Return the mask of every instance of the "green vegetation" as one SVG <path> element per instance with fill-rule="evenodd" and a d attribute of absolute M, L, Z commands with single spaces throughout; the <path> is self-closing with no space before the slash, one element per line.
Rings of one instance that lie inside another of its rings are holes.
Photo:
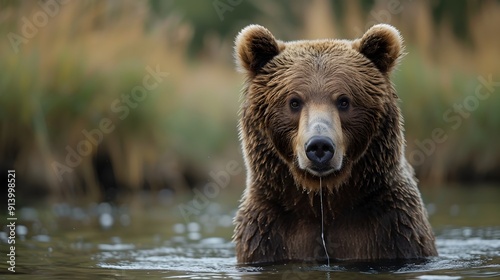
<path fill-rule="evenodd" d="M 51 15 L 46 13 L 47 21 L 37 24 L 35 15 L 45 10 L 29 1 L 0 1 L 0 8 L 0 121 L 0 168 L 16 168 L 28 192 L 49 191 L 67 197 L 86 195 L 99 198 L 102 189 L 114 187 L 134 190 L 170 188 L 180 192 L 204 182 L 209 170 L 215 170 L 230 158 L 241 161 L 236 126 L 242 76 L 235 72 L 232 62 L 232 40 L 241 27 L 251 23 L 259 23 L 267 26 L 284 39 L 314 38 L 319 36 L 352 38 L 388 6 L 386 2 L 350 1 L 332 5 L 325 1 L 302 2 L 232 1 L 231 9 L 225 10 L 222 18 L 211 1 L 189 5 L 181 1 L 69 1 Z M 448 15 L 442 5 L 411 1 L 402 3 L 401 11 L 387 19 L 399 29 L 405 38 L 408 52 L 394 78 L 395 85 L 401 98 L 408 144 L 407 155 L 421 151 L 425 156 L 421 161 L 413 162 L 421 180 L 437 182 L 448 180 L 499 180 L 500 138 L 500 100 L 498 83 L 487 98 L 472 100 L 481 80 L 477 77 L 499 81 L 500 38 L 496 36 L 500 10 L 498 2 L 481 1 L 470 10 L 464 9 Z M 135 87 L 143 85 L 147 67 L 169 73 L 139 99 L 122 99 L 127 95 L 132 96 Z M 81 144 L 81 162 L 70 156 L 75 166 L 67 165 L 69 150 L 79 153 L 78 148 L 82 141 L 90 144 Z M 103 134 L 102 142 L 95 144 L 85 135 L 97 129 Z M 433 131 L 438 128 L 444 131 L 446 140 L 441 143 L 433 141 Z M 460 113 L 455 111 L 454 103 L 472 109 Z M 430 146 L 419 147 L 428 140 L 434 142 L 433 152 Z M 13 33 L 25 38 L 13 44 Z M 54 169 L 54 161 L 69 169 Z M 103 119 L 106 125 L 107 132 L 101 129 Z"/>

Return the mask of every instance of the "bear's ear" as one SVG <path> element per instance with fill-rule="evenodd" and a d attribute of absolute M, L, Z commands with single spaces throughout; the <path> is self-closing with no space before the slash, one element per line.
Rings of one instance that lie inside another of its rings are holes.
<path fill-rule="evenodd" d="M 248 75 L 252 77 L 256 75 L 261 68 L 275 56 L 279 54 L 280 50 L 278 43 L 270 31 L 263 27 L 258 25 L 250 25 L 241 30 L 236 38 L 235 43 L 235 50 L 236 62 L 239 70 L 248 73 Z"/>
<path fill-rule="evenodd" d="M 355 40 L 353 43 L 353 48 L 357 50 L 366 57 L 371 60 L 383 74 L 390 73 L 402 55 L 403 49 L 403 40 L 397 29 L 390 25 L 386 24 L 378 24 L 373 26 L 363 35 L 361 39 Z"/>

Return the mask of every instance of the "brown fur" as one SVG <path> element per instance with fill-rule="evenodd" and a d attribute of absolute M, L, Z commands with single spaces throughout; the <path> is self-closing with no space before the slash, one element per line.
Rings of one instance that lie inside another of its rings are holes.
<path fill-rule="evenodd" d="M 270 263 L 294 260 L 324 262 L 325 254 L 319 239 L 321 235 L 321 215 L 318 191 L 320 186 L 319 177 L 304 168 L 309 164 L 303 149 L 309 136 L 322 132 L 334 141 L 336 150 L 332 165 L 341 167 L 321 177 L 324 197 L 325 239 L 329 255 L 332 259 L 350 259 L 363 260 L 419 258 L 437 255 L 433 236 L 411 167 L 404 158 L 404 143 L 401 114 L 397 104 L 398 98 L 389 78 L 403 51 L 402 40 L 397 30 L 388 25 L 381 24 L 373 27 L 359 40 L 326 40 L 283 42 L 275 39 L 269 31 L 261 26 L 251 25 L 241 31 L 236 40 L 236 57 L 239 68 L 247 76 L 241 109 L 240 132 L 247 172 L 247 184 L 235 222 L 236 255 L 239 263 Z M 300 100 L 300 109 L 290 109 L 291 100 Z M 341 100 L 349 100 L 349 109 L 339 108 Z M 312 120 L 322 120 L 326 125 L 311 127 Z"/>

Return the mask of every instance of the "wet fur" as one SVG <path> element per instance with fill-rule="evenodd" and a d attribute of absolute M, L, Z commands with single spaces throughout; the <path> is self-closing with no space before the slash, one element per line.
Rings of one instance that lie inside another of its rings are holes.
<path fill-rule="evenodd" d="M 236 254 L 239 263 L 271 263 L 295 260 L 321 262 L 326 260 L 321 241 L 321 216 L 319 204 L 319 178 L 297 167 L 295 146 L 297 139 L 300 118 L 286 111 L 288 97 L 296 90 L 307 91 L 311 98 L 319 98 L 318 92 L 334 93 L 338 91 L 351 97 L 353 110 L 339 116 L 346 147 L 343 168 L 323 178 L 325 219 L 325 238 L 329 256 L 334 259 L 366 260 L 419 258 L 437 255 L 433 236 L 411 167 L 404 158 L 404 143 L 401 114 L 397 104 L 398 98 L 388 76 L 402 55 L 402 41 L 396 30 L 384 24 L 372 28 L 360 39 L 352 41 L 340 40 L 299 41 L 286 43 L 276 40 L 268 30 L 259 26 L 249 26 L 241 32 L 236 41 L 236 53 L 239 69 L 247 75 L 241 108 L 240 133 L 247 172 L 247 185 L 235 221 Z M 328 100 L 318 99 L 313 103 L 320 104 Z"/>

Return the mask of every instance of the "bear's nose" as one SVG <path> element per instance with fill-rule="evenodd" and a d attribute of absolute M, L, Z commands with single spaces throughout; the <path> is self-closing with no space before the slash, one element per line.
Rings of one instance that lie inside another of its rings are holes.
<path fill-rule="evenodd" d="M 323 136 L 313 136 L 305 145 L 305 149 L 307 157 L 310 160 L 318 167 L 324 167 L 327 162 L 333 158 L 335 146 L 333 142 L 330 138 Z"/>

